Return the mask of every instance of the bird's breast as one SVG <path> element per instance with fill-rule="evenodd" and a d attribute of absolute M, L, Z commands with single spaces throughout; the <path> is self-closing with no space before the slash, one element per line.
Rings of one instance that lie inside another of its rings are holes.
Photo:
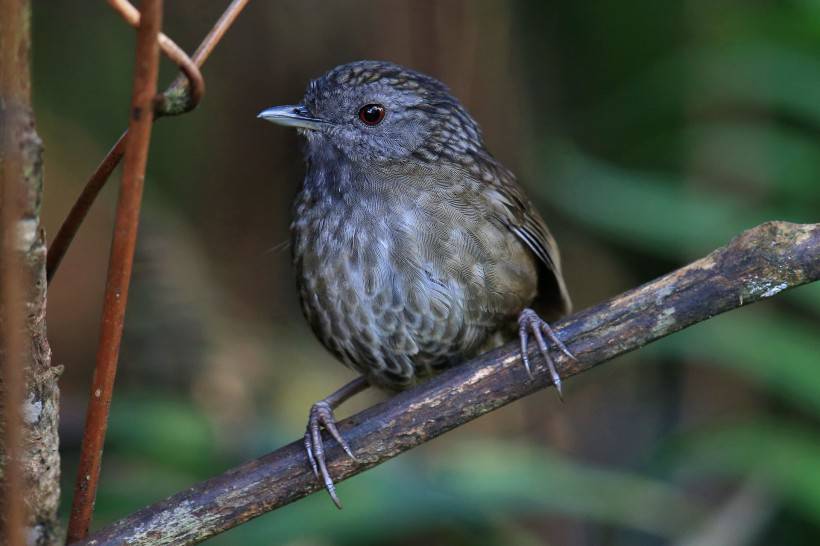
<path fill-rule="evenodd" d="M 342 194 L 305 185 L 297 199 L 292 227 L 294 261 L 304 313 L 322 342 L 344 362 L 370 376 L 371 380 L 394 387 L 413 381 L 416 373 L 467 357 L 499 327 L 499 323 L 520 310 L 535 296 L 535 265 L 518 242 L 474 211 L 468 211 L 421 192 L 360 192 Z"/>

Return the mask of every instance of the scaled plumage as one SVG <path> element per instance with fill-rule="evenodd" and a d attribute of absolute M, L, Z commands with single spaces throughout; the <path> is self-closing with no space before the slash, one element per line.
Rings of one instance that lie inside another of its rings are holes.
<path fill-rule="evenodd" d="M 405 388 L 419 376 L 474 356 L 496 332 L 509 330 L 519 312 L 539 296 L 555 316 L 569 309 L 569 299 L 562 279 L 557 248 L 545 224 L 510 173 L 486 151 L 477 124 L 439 81 L 389 63 L 365 61 L 340 66 L 309 85 L 304 103 L 312 116 L 337 123 L 328 132 L 307 131 L 307 176 L 296 203 L 292 227 L 294 260 L 304 312 L 318 337 L 344 363 L 365 375 L 371 383 L 393 389 Z M 377 128 L 357 124 L 356 111 L 366 103 L 383 103 L 397 126 L 375 135 Z"/>
<path fill-rule="evenodd" d="M 558 249 L 544 222 L 510 172 L 486 151 L 479 126 L 440 81 L 389 62 L 362 61 L 339 66 L 309 84 L 302 105 L 270 109 L 259 116 L 298 128 L 306 138 L 307 173 L 295 205 L 292 229 L 293 256 L 303 311 L 317 336 L 343 363 L 361 373 L 369 384 L 398 391 L 439 369 L 460 363 L 499 341 L 513 339 L 520 330 L 524 348 L 531 328 L 547 357 L 540 332 L 552 336 L 548 326 L 535 315 L 522 312 L 532 305 L 552 319 L 570 310 L 570 301 L 562 276 Z M 312 464 L 319 444 L 318 426 L 332 427 L 331 403 L 317 418 L 312 417 L 306 440 Z M 323 455 L 317 457 L 326 483 L 333 494 Z M 366 106 L 384 118 L 364 117 Z"/>

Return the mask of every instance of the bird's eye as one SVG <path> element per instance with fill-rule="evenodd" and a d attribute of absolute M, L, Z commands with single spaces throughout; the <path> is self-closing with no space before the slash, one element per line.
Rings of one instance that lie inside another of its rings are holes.
<path fill-rule="evenodd" d="M 367 104 L 360 109 L 358 113 L 359 119 L 365 124 L 371 126 L 379 124 L 385 118 L 385 108 L 379 104 Z"/>

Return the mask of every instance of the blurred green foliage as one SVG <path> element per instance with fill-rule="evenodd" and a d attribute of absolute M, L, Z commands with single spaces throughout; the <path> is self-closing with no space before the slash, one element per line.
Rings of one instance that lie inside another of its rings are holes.
<path fill-rule="evenodd" d="M 434 74 L 447 82 L 481 122 L 492 151 L 517 171 L 557 234 L 576 305 L 582 308 L 702 256 L 746 229 L 768 220 L 820 222 L 820 3 L 813 0 L 624 2 L 358 1 L 336 4 L 313 2 L 253 2 L 205 68 L 209 94 L 196 113 L 157 123 L 149 168 L 146 214 L 97 507 L 97 526 L 295 438 L 311 403 L 350 377 L 319 349 L 298 314 L 286 252 L 266 252 L 287 237 L 288 211 L 301 174 L 295 137 L 256 126 L 252 115 L 263 107 L 296 100 L 309 77 L 354 58 L 388 58 Z M 820 529 L 820 286 L 808 286 L 698 325 L 570 382 L 566 405 L 542 395 L 515 405 L 339 486 L 346 510 L 338 512 L 319 494 L 213 539 L 212 544 L 481 544 L 817 544 Z M 66 0 L 35 4 L 35 99 L 47 151 L 46 224 L 55 227 L 85 177 L 125 122 L 133 34 L 101 2 L 85 6 Z M 50 327 L 57 363 L 64 363 L 64 502 L 69 500 L 83 405 L 93 353 L 99 299 L 113 192 L 107 193 L 50 293 Z M 188 1 L 166 3 L 166 30 L 190 50 L 221 8 Z"/>

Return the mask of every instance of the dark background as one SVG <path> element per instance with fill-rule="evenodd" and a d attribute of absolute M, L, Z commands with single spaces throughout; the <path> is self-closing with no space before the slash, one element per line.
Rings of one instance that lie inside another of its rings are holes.
<path fill-rule="evenodd" d="M 559 240 L 570 290 L 579 309 L 647 281 L 706 253 L 745 229 L 770 219 L 820 221 L 820 3 L 813 0 L 767 1 L 656 0 L 575 2 L 413 1 L 256 1 L 249 5 L 204 67 L 207 95 L 196 112 L 155 124 L 138 250 L 95 522 L 98 526 L 300 436 L 310 404 L 354 377 L 320 348 L 298 310 L 287 247 L 290 204 L 304 172 L 296 133 L 255 119 L 262 108 L 299 101 L 308 80 L 341 63 L 363 58 L 388 59 L 431 74 L 446 82 L 482 125 L 490 150 L 518 174 Z M 820 531 L 820 286 L 810 286 L 709 321 L 567 382 L 565 404 L 550 390 L 509 406 L 338 487 L 346 509 L 338 512 L 321 493 L 211 540 L 212 544 L 656 545 L 817 544 Z M 93 168 L 127 124 L 135 33 L 103 2 L 42 0 L 34 5 L 34 91 L 39 131 L 46 144 L 45 227 L 52 236 Z M 62 382 L 62 440 L 65 507 L 70 497 L 93 362 L 116 189 L 105 189 L 49 292 L 49 331 L 56 363 L 66 366 Z M 228 1 L 166 1 L 164 30 L 189 52 L 199 43 Z M 341 409 L 341 417 L 380 398 L 369 394 Z M 174 77 L 174 67 L 164 60 L 162 87 Z"/>

